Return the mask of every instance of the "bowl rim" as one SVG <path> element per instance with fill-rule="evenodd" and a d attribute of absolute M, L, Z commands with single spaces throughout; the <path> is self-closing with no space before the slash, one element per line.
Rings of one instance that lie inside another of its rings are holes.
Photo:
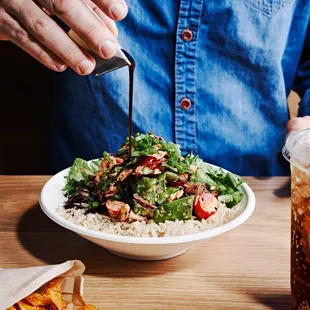
<path fill-rule="evenodd" d="M 233 220 L 218 227 L 213 228 L 209 230 L 179 236 L 161 237 L 140 237 L 116 235 L 100 231 L 92 230 L 73 223 L 65 219 L 56 213 L 55 210 L 57 206 L 53 207 L 48 201 L 48 194 L 53 188 L 53 183 L 58 184 L 60 183 L 55 181 L 66 176 L 70 168 L 70 167 L 59 172 L 53 176 L 46 182 L 41 191 L 39 197 L 39 203 L 43 211 L 52 221 L 65 228 L 78 234 L 98 239 L 101 239 L 113 242 L 139 244 L 171 244 L 184 243 L 202 240 L 213 237 L 233 229 L 245 222 L 252 214 L 255 208 L 256 201 L 254 193 L 250 187 L 245 182 L 239 186 L 241 190 L 246 197 L 247 201 L 243 212 Z M 208 164 L 216 168 L 220 168 L 217 165 Z M 229 171 L 222 168 L 225 172 L 229 172 Z"/>

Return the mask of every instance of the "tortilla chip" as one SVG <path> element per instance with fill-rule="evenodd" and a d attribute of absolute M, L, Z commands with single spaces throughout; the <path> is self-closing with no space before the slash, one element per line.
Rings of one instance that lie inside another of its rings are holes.
<path fill-rule="evenodd" d="M 21 310 L 46 310 L 46 308 L 44 307 L 36 307 L 31 305 L 26 301 L 22 300 L 20 301 L 16 304 L 18 309 Z"/>
<path fill-rule="evenodd" d="M 41 288 L 39 293 L 38 294 L 42 296 L 42 299 L 47 300 L 45 301 L 49 300 L 49 303 L 44 305 L 49 305 L 54 304 L 57 308 L 61 309 L 63 306 L 62 296 L 61 283 L 63 279 L 64 278 L 55 278 L 49 282 L 44 286 Z"/>
<path fill-rule="evenodd" d="M 57 308 L 61 309 L 63 306 L 62 296 L 61 292 L 52 290 L 53 289 L 47 289 L 45 293 L 51 300 L 53 304 L 57 306 Z"/>
<path fill-rule="evenodd" d="M 55 279 L 46 284 L 43 288 L 38 291 L 40 292 L 35 292 L 30 295 L 24 299 L 31 305 L 34 306 L 45 306 L 49 305 L 54 304 L 59 308 L 63 307 L 62 306 L 61 290 L 61 286 L 62 278 L 55 278 Z"/>
<path fill-rule="evenodd" d="M 44 294 L 44 295 L 40 293 L 36 292 L 33 293 L 24 299 L 25 300 L 31 305 L 34 306 L 43 306 L 50 305 L 52 302 L 51 298 L 48 296 Z"/>
<path fill-rule="evenodd" d="M 81 301 L 76 303 L 72 299 L 71 303 L 62 299 L 63 289 L 65 290 L 65 286 L 66 282 L 63 283 L 64 277 L 57 277 L 44 285 L 36 291 L 32 293 L 28 296 L 6 310 L 67 310 L 69 304 L 71 304 L 70 310 L 72 308 L 73 304 L 78 305 L 84 304 L 85 306 L 80 306 L 75 310 L 97 310 L 97 307 L 90 305 L 86 305 L 81 296 L 76 295 L 80 297 Z"/>
<path fill-rule="evenodd" d="M 54 291 L 61 292 L 61 283 L 63 280 L 63 278 L 59 277 L 57 278 L 56 278 L 52 280 L 48 283 L 47 284 L 45 287 L 45 289 L 50 289 Z"/>

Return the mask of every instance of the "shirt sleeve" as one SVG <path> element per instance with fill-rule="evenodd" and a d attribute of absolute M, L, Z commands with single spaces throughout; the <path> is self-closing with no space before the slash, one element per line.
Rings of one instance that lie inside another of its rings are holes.
<path fill-rule="evenodd" d="M 293 90 L 297 92 L 301 99 L 301 101 L 299 105 L 298 116 L 310 115 L 310 27 L 309 25 L 303 52 L 297 70 L 295 81 L 293 86 Z"/>

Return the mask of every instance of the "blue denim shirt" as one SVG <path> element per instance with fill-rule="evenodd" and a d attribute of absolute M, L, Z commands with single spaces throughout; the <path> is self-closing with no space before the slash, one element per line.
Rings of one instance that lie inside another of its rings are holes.
<path fill-rule="evenodd" d="M 150 0 L 146 1 L 128 0 L 129 13 L 124 21 L 118 23 L 120 45 L 129 52 L 137 62 L 134 95 L 133 132 L 147 132 L 151 130 L 168 140 L 179 144 L 185 153 L 193 151 L 207 161 L 243 175 L 287 175 L 289 170 L 280 153 L 285 137 L 288 118 L 287 95 L 294 86 L 302 97 L 300 113 L 310 114 L 310 35 L 309 31 L 310 1 L 306 0 L 166 0 Z M 92 76 L 82 77 L 69 70 L 56 76 L 55 100 L 53 118 L 53 132 L 51 142 L 51 168 L 53 172 L 71 165 L 76 156 L 88 159 L 100 157 L 104 149 L 114 153 L 127 136 L 128 110 L 128 68 L 124 68 L 96 78 Z M 181 101 L 187 97 L 191 103 L 189 109 L 183 110 Z M 185 40 L 181 33 L 188 28 L 192 34 L 191 40 Z"/>

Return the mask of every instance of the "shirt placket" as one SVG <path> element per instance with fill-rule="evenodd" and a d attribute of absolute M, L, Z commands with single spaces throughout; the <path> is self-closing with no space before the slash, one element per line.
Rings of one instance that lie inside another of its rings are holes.
<path fill-rule="evenodd" d="M 176 37 L 175 62 L 175 137 L 176 143 L 180 144 L 181 148 L 184 153 L 195 152 L 197 151 L 196 117 L 195 112 L 196 98 L 196 55 L 198 32 L 199 24 L 201 16 L 203 0 L 181 0 L 180 5 Z"/>

